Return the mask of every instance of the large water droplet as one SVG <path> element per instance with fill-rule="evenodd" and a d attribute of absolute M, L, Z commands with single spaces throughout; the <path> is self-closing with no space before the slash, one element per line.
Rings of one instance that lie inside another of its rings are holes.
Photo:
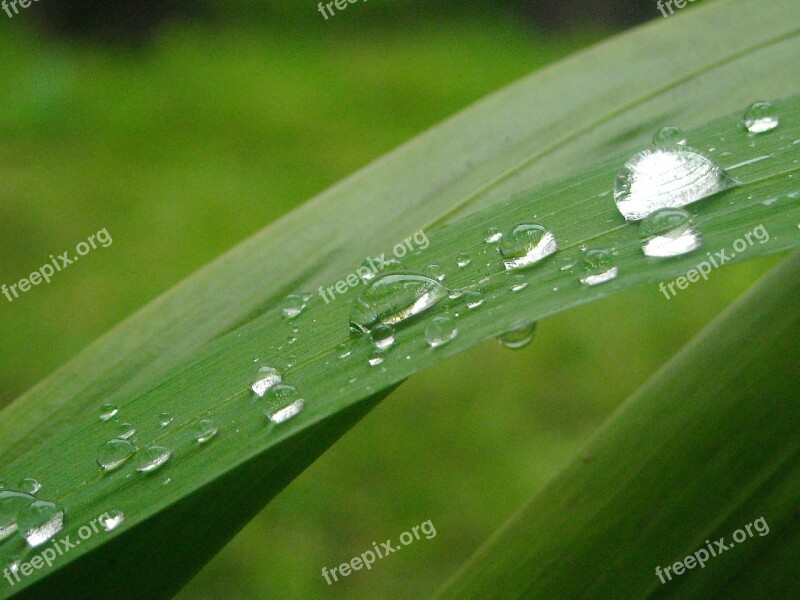
<path fill-rule="evenodd" d="M 195 427 L 195 440 L 200 444 L 206 443 L 214 438 L 220 430 L 211 419 L 201 419 Z"/>
<path fill-rule="evenodd" d="M 101 406 L 100 411 L 100 420 L 105 422 L 111 419 L 117 415 L 120 409 L 115 404 L 107 403 Z"/>
<path fill-rule="evenodd" d="M 110 510 L 99 517 L 100 524 L 106 532 L 112 531 L 124 522 L 125 518 L 124 513 L 118 510 Z"/>
<path fill-rule="evenodd" d="M 257 396 L 262 397 L 273 387 L 281 382 L 282 378 L 279 372 L 274 367 L 264 366 L 259 369 L 256 381 L 252 384 L 251 389 Z"/>
<path fill-rule="evenodd" d="M 614 196 L 619 211 L 629 221 L 640 220 L 660 208 L 677 208 L 698 201 L 735 185 L 736 181 L 721 167 L 712 160 L 694 149 L 676 145 L 652 148 L 640 152 L 627 161 L 618 175 L 615 183 Z"/>
<path fill-rule="evenodd" d="M 552 233 L 540 225 L 536 224 L 525 223 L 515 226 L 509 236 L 504 237 L 500 245 L 500 251 L 505 259 L 504 263 L 506 270 L 518 269 L 533 265 L 556 252 L 558 248 L 556 240 Z"/>
<path fill-rule="evenodd" d="M 583 266 L 584 274 L 580 279 L 581 283 L 586 285 L 593 286 L 608 282 L 614 279 L 618 276 L 619 271 L 618 267 L 614 266 L 609 252 L 601 249 L 584 250 Z"/>
<path fill-rule="evenodd" d="M 137 450 L 136 446 L 126 440 L 112 439 L 103 444 L 98 452 L 97 461 L 98 465 L 105 471 L 110 471 L 119 467 L 133 455 Z"/>
<path fill-rule="evenodd" d="M 444 316 L 437 316 L 432 319 L 425 329 L 425 337 L 427 342 L 432 348 L 436 348 L 445 345 L 457 337 L 458 331 L 456 326 L 451 318 Z"/>
<path fill-rule="evenodd" d="M 519 324 L 496 338 L 505 347 L 511 349 L 520 349 L 531 343 L 535 335 L 537 324 L 536 322 Z"/>
<path fill-rule="evenodd" d="M 141 450 L 138 457 L 137 472 L 148 473 L 154 471 L 167 462 L 171 457 L 171 453 L 167 448 L 155 445 L 153 445 Z"/>
<path fill-rule="evenodd" d="M 685 145 L 688 143 L 684 133 L 680 128 L 673 126 L 665 126 L 658 130 L 653 137 L 653 144 L 658 146 L 665 145 Z"/>
<path fill-rule="evenodd" d="M 365 333 L 371 331 L 377 324 L 392 325 L 401 323 L 418 315 L 432 307 L 448 295 L 448 290 L 440 283 L 434 279 L 420 274 L 400 273 L 382 275 L 372 280 L 355 303 L 351 313 L 350 328 L 354 333 Z"/>
<path fill-rule="evenodd" d="M 702 244 L 702 236 L 694 227 L 689 212 L 679 208 L 666 208 L 658 210 L 647 217 L 641 222 L 640 231 L 642 243 L 642 249 L 645 255 L 651 257 L 671 257 L 683 255 L 699 248 Z"/>
<path fill-rule="evenodd" d="M 395 342 L 395 329 L 390 325 L 382 324 L 374 327 L 370 333 L 370 337 L 373 344 L 377 349 L 385 350 L 391 347 Z"/>
<path fill-rule="evenodd" d="M 294 386 L 283 384 L 281 384 L 274 387 L 269 393 L 268 399 L 272 402 L 274 402 L 280 405 L 293 401 L 297 395 L 297 390 Z"/>
<path fill-rule="evenodd" d="M 269 420 L 276 424 L 281 424 L 297 416 L 303 409 L 305 405 L 305 401 L 303 399 L 299 399 L 286 406 L 269 414 Z"/>
<path fill-rule="evenodd" d="M 24 478 L 19 484 L 19 490 L 25 493 L 32 495 L 36 495 L 41 488 L 41 484 L 36 479 L 32 478 Z"/>
<path fill-rule="evenodd" d="M 0 541 L 5 539 L 17 530 L 17 520 L 19 512 L 35 500 L 32 495 L 17 491 L 11 490 L 0 490 Z"/>
<path fill-rule="evenodd" d="M 64 519 L 64 509 L 53 503 L 45 501 L 36 501 L 21 510 L 17 518 L 18 526 L 29 546 L 36 547 L 45 543 L 62 530 Z"/>
<path fill-rule="evenodd" d="M 768 102 L 762 101 L 752 103 L 744 113 L 743 121 L 745 128 L 751 133 L 763 133 L 775 129 L 779 124 L 779 115 L 775 107 Z"/>

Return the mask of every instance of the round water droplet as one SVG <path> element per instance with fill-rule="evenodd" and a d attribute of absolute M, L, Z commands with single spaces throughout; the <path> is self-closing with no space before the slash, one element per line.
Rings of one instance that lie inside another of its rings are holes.
<path fill-rule="evenodd" d="M 485 300 L 482 294 L 475 290 L 471 290 L 464 292 L 465 304 L 468 309 L 475 309 L 479 307 L 483 304 Z"/>
<path fill-rule="evenodd" d="M 381 364 L 385 361 L 386 354 L 384 350 L 379 349 L 375 349 L 370 356 L 368 362 L 370 366 L 377 366 Z"/>
<path fill-rule="evenodd" d="M 38 493 L 42 486 L 36 479 L 32 478 L 25 478 L 20 482 L 18 486 L 21 491 L 27 494 L 34 495 Z"/>
<path fill-rule="evenodd" d="M 702 235 L 694 228 L 690 214 L 685 210 L 678 208 L 665 208 L 658 210 L 647 217 L 641 222 L 640 231 L 643 252 L 646 256 L 655 257 L 671 257 L 683 255 L 699 248 L 702 244 Z"/>
<path fill-rule="evenodd" d="M 292 319 L 298 316 L 306 307 L 306 301 L 303 296 L 296 294 L 291 294 L 285 299 L 283 307 L 283 315 L 288 319 Z"/>
<path fill-rule="evenodd" d="M 64 521 L 64 509 L 54 503 L 45 501 L 34 501 L 20 511 L 17 520 L 19 529 L 26 541 L 30 547 L 37 547 L 45 543 L 62 530 Z"/>
<path fill-rule="evenodd" d="M 512 292 L 517 292 L 525 289 L 529 284 L 525 277 L 521 275 L 515 275 L 514 278 L 513 283 L 510 288 Z"/>
<path fill-rule="evenodd" d="M 154 471 L 159 468 L 171 458 L 171 453 L 167 448 L 155 445 L 152 445 L 140 451 L 138 456 L 137 469 L 138 472 L 148 473 Z"/>
<path fill-rule="evenodd" d="M 427 342 L 432 348 L 436 348 L 445 345 L 457 337 L 458 331 L 456 326 L 451 318 L 444 316 L 437 316 L 432 319 L 425 329 L 425 338 Z"/>
<path fill-rule="evenodd" d="M 584 274 L 580 279 L 581 283 L 586 285 L 593 286 L 608 282 L 616 278 L 619 272 L 618 267 L 614 266 L 609 252 L 601 249 L 584 250 L 583 266 Z"/>
<path fill-rule="evenodd" d="M 779 126 L 779 115 L 775 107 L 768 102 L 762 101 L 752 103 L 744 113 L 743 121 L 745 128 L 751 133 L 757 134 L 773 130 Z"/>
<path fill-rule="evenodd" d="M 195 427 L 195 439 L 199 444 L 203 444 L 213 439 L 217 434 L 220 431 L 213 421 L 208 419 L 201 419 Z"/>
<path fill-rule="evenodd" d="M 378 324 L 393 325 L 404 322 L 426 311 L 448 295 L 448 290 L 440 283 L 434 279 L 420 274 L 398 273 L 381 275 L 372 280 L 354 304 L 351 314 L 350 323 L 351 330 L 356 333 L 368 333 Z"/>
<path fill-rule="evenodd" d="M 17 519 L 19 512 L 33 502 L 35 499 L 32 495 L 17 491 L 11 490 L 0 490 L 0 542 L 8 537 L 17 530 Z"/>
<path fill-rule="evenodd" d="M 654 134 L 653 141 L 653 145 L 685 145 L 688 143 L 684 133 L 680 128 L 673 126 L 665 126 L 660 129 Z"/>
<path fill-rule="evenodd" d="M 519 324 L 496 338 L 505 347 L 511 349 L 520 349 L 531 343 L 535 335 L 537 322 L 527 323 Z"/>
<path fill-rule="evenodd" d="M 98 452 L 97 461 L 98 465 L 105 471 L 110 471 L 119 467 L 133 455 L 137 450 L 136 446 L 125 440 L 116 439 L 112 439 L 103 444 Z"/>
<path fill-rule="evenodd" d="M 390 325 L 378 325 L 374 327 L 370 333 L 370 337 L 373 344 L 377 349 L 385 350 L 391 347 L 395 342 L 395 333 L 394 328 Z"/>
<path fill-rule="evenodd" d="M 657 147 L 642 151 L 627 161 L 615 180 L 614 196 L 617 207 L 626 220 L 635 221 L 642 219 L 660 208 L 678 208 L 700 200 L 736 185 L 736 181 L 721 167 L 708 157 L 693 149 L 678 145 Z"/>
<path fill-rule="evenodd" d="M 125 518 L 123 512 L 116 510 L 109 510 L 98 518 L 101 525 L 106 532 L 111 532 L 124 522 Z"/>
<path fill-rule="evenodd" d="M 263 366 L 259 369 L 256 381 L 251 386 L 252 391 L 258 396 L 262 397 L 273 387 L 281 382 L 282 378 L 279 372 L 274 367 L 268 366 Z"/>
<path fill-rule="evenodd" d="M 269 416 L 270 421 L 276 424 L 281 424 L 297 416 L 305 407 L 305 401 L 302 399 L 298 399 L 288 405 L 270 413 Z"/>
<path fill-rule="evenodd" d="M 469 265 L 472 261 L 471 257 L 466 253 L 460 253 L 457 259 L 457 264 L 459 268 L 463 268 Z"/>
<path fill-rule="evenodd" d="M 443 271 L 440 266 L 436 264 L 431 264 L 426 269 L 427 275 L 439 281 L 443 281 L 446 279 L 446 275 Z"/>
<path fill-rule="evenodd" d="M 283 384 L 281 384 L 274 387 L 269 393 L 268 397 L 269 401 L 282 405 L 292 401 L 297 397 L 297 391 L 294 386 Z"/>
<path fill-rule="evenodd" d="M 133 437 L 136 433 L 136 428 L 130 423 L 122 423 L 115 426 L 115 434 L 116 438 L 125 440 Z"/>
<path fill-rule="evenodd" d="M 107 403 L 101 406 L 100 411 L 100 420 L 105 422 L 111 419 L 117 415 L 120 409 L 115 404 Z"/>
<path fill-rule="evenodd" d="M 159 423 L 161 427 L 165 427 L 171 424 L 173 420 L 172 414 L 164 412 L 159 415 Z"/>
<path fill-rule="evenodd" d="M 352 352 L 350 347 L 346 344 L 342 343 L 337 348 L 337 355 L 340 359 L 344 359 L 350 356 Z"/>
<path fill-rule="evenodd" d="M 514 227 L 509 236 L 504 237 L 500 245 L 500 251 L 504 258 L 504 263 L 506 270 L 510 270 L 528 267 L 535 264 L 556 252 L 558 247 L 555 237 L 552 233 L 540 225 L 529 223 L 523 223 Z"/>
<path fill-rule="evenodd" d="M 493 244 L 498 242 L 502 239 L 503 235 L 498 229 L 494 227 L 489 227 L 486 231 L 484 239 L 485 243 Z"/>

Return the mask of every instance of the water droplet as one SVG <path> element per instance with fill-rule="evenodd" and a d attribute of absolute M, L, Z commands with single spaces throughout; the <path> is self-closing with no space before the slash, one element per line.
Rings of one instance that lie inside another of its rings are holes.
<path fill-rule="evenodd" d="M 796 199 L 800 199 L 800 191 L 794 191 L 796 192 L 791 192 L 787 194 L 787 198 L 795 200 Z M 2 487 L 1 484 L 0 487 Z"/>
<path fill-rule="evenodd" d="M 457 337 L 458 331 L 453 320 L 445 316 L 437 316 L 432 319 L 425 329 L 425 337 L 427 342 L 432 348 L 436 348 L 445 345 Z"/>
<path fill-rule="evenodd" d="M 665 126 L 658 130 L 653 137 L 653 144 L 658 146 L 665 145 L 685 145 L 688 143 L 684 133 L 680 128 L 673 126 Z"/>
<path fill-rule="evenodd" d="M 556 252 L 559 247 L 552 233 L 540 225 L 525 223 L 515 226 L 508 237 L 504 237 L 500 245 L 500 251 L 505 259 L 504 263 L 506 270 L 518 269 L 531 266 Z"/>
<path fill-rule="evenodd" d="M 148 473 L 156 470 L 168 461 L 171 457 L 171 453 L 167 448 L 155 445 L 153 445 L 141 450 L 138 457 L 137 470 L 139 472 Z"/>
<path fill-rule="evenodd" d="M 454 289 L 449 292 L 448 297 L 450 300 L 454 300 L 459 298 L 464 294 L 464 290 L 459 288 L 458 289 Z"/>
<path fill-rule="evenodd" d="M 766 206 L 770 206 L 778 201 L 779 199 L 778 197 L 774 197 L 772 198 L 766 199 L 762 201 L 761 202 L 762 205 Z"/>
<path fill-rule="evenodd" d="M 690 214 L 681 208 L 664 208 L 656 211 L 647 217 L 641 222 L 640 233 L 642 244 L 642 249 L 645 255 L 651 257 L 668 257 L 681 256 L 699 248 L 702 244 L 702 235 L 694 228 Z"/>
<path fill-rule="evenodd" d="M 529 282 L 527 282 L 524 276 L 520 275 L 516 275 L 514 278 L 514 282 L 510 288 L 512 292 L 516 292 L 524 290 L 528 286 Z"/>
<path fill-rule="evenodd" d="M 737 183 L 726 171 L 712 160 L 695 150 L 682 146 L 675 145 L 652 148 L 640 152 L 627 161 L 616 178 L 614 196 L 619 212 L 629 221 L 640 220 L 660 208 L 678 208 L 700 200 L 731 187 Z"/>
<path fill-rule="evenodd" d="M 101 406 L 100 411 L 100 420 L 104 422 L 108 421 L 117 415 L 120 409 L 115 404 L 107 403 Z"/>
<path fill-rule="evenodd" d="M 21 561 L 18 557 L 13 557 L 10 561 L 8 567 L 7 567 L 9 571 L 12 575 L 16 575 L 19 571 L 21 565 Z"/>
<path fill-rule="evenodd" d="M 374 346 L 382 350 L 385 350 L 392 346 L 395 342 L 395 333 L 394 328 L 390 325 L 377 325 L 372 330 L 370 334 L 371 339 Z"/>
<path fill-rule="evenodd" d="M 528 345 L 533 340 L 537 326 L 537 322 L 519 324 L 497 337 L 498 341 L 505 347 L 511 349 L 520 349 Z"/>
<path fill-rule="evenodd" d="M 486 231 L 484 239 L 485 243 L 493 244 L 498 242 L 502 239 L 503 235 L 498 229 L 494 227 L 489 227 Z"/>
<path fill-rule="evenodd" d="M 340 359 L 344 359 L 350 356 L 352 352 L 350 348 L 347 344 L 343 343 L 337 347 L 337 354 Z"/>
<path fill-rule="evenodd" d="M 269 393 L 269 401 L 281 404 L 285 404 L 295 399 L 297 395 L 297 391 L 294 386 L 283 384 L 281 384 L 274 387 Z"/>
<path fill-rule="evenodd" d="M 371 331 L 377 324 L 393 325 L 401 323 L 418 315 L 432 307 L 448 295 L 448 290 L 436 280 L 423 275 L 406 273 L 381 275 L 372 280 L 355 303 L 351 313 L 350 328 L 354 333 L 365 333 Z"/>
<path fill-rule="evenodd" d="M 62 530 L 64 519 L 64 509 L 54 503 L 45 501 L 36 501 L 21 510 L 17 518 L 18 525 L 29 546 L 37 547 L 45 543 Z"/>
<path fill-rule="evenodd" d="M 112 439 L 103 444 L 98 452 L 97 461 L 98 465 L 105 471 L 110 471 L 119 467 L 133 455 L 137 450 L 136 446 L 125 440 L 116 439 Z"/>
<path fill-rule="evenodd" d="M 468 309 L 474 309 L 479 307 L 483 304 L 485 300 L 482 294 L 475 290 L 471 290 L 464 293 L 465 303 Z"/>
<path fill-rule="evenodd" d="M 440 282 L 446 280 L 446 275 L 438 264 L 433 264 L 426 267 L 427 275 L 435 279 Z"/>
<path fill-rule="evenodd" d="M 172 414 L 168 413 L 164 412 L 166 413 L 161 413 L 159 416 L 159 422 L 161 427 L 165 427 L 172 423 L 173 419 L 173 418 Z"/>
<path fill-rule="evenodd" d="M 125 440 L 130 438 L 136 434 L 136 428 L 130 423 L 122 423 L 117 425 L 115 429 L 115 436 L 116 438 Z"/>
<path fill-rule="evenodd" d="M 303 312 L 306 307 L 306 301 L 301 295 L 295 294 L 291 294 L 285 299 L 283 307 L 283 315 L 288 319 L 293 319 Z"/>
<path fill-rule="evenodd" d="M 17 518 L 20 511 L 34 501 L 35 499 L 32 495 L 17 491 L 11 490 L 0 490 L 0 540 L 3 540 L 12 534 L 17 530 Z"/>
<path fill-rule="evenodd" d="M 779 116 L 777 111 L 773 105 L 768 102 L 758 101 L 749 106 L 744 115 L 743 122 L 746 129 L 752 134 L 763 133 L 775 129 L 779 124 Z"/>
<path fill-rule="evenodd" d="M 109 510 L 98 518 L 101 525 L 106 532 L 111 532 L 124 522 L 125 518 L 124 514 L 118 510 Z"/>
<path fill-rule="evenodd" d="M 608 282 L 616 278 L 619 272 L 618 267 L 611 265 L 611 256 L 608 251 L 600 249 L 584 250 L 583 268 L 585 273 L 580 279 L 581 283 L 586 285 L 593 286 Z"/>
<path fill-rule="evenodd" d="M 375 349 L 370 356 L 368 362 L 370 366 L 377 366 L 381 364 L 385 361 L 386 354 L 384 350 L 379 349 Z"/>
<path fill-rule="evenodd" d="M 276 424 L 281 424 L 297 416 L 303 409 L 305 405 L 305 401 L 303 399 L 299 399 L 276 411 L 272 412 L 269 416 L 270 421 Z"/>
<path fill-rule="evenodd" d="M 460 253 L 457 259 L 457 264 L 459 268 L 463 268 L 469 265 L 472 261 L 471 257 L 466 253 Z"/>
<path fill-rule="evenodd" d="M 25 478 L 20 482 L 18 486 L 22 492 L 32 495 L 36 495 L 42 486 L 36 479 L 32 478 Z"/>
<path fill-rule="evenodd" d="M 213 439 L 219 431 L 219 429 L 212 420 L 206 419 L 201 419 L 195 427 L 195 439 L 199 444 L 203 444 Z"/>
<path fill-rule="evenodd" d="M 251 387 L 252 391 L 259 397 L 263 397 L 270 389 L 281 382 L 282 378 L 279 372 L 275 368 L 268 366 L 262 366 L 258 372 L 258 377 Z"/>

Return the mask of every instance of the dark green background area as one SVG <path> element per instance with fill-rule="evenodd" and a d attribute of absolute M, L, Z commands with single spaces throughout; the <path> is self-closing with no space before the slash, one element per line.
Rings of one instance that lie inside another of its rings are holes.
<path fill-rule="evenodd" d="M 0 404 L 7 404 L 116 323 L 207 262 L 320 191 L 491 91 L 611 33 L 611 23 L 557 30 L 524 11 L 443 8 L 419 18 L 411 8 L 421 5 L 372 1 L 353 5 L 334 22 L 325 23 L 310 2 L 257 3 L 285 17 L 272 23 L 249 2 L 214 5 L 223 16 L 162 23 L 150 40 L 134 47 L 65 40 L 40 33 L 40 3 L 2 24 L 0 101 L 0 283 L 11 284 L 104 227 L 115 240 L 10 304 L 0 296 Z M 534 344 L 516 353 L 489 342 L 408 381 L 272 503 L 185 589 L 184 598 L 427 598 L 519 504 L 546 481 L 629 393 L 760 275 L 773 260 L 718 271 L 668 302 L 653 286 L 542 321 Z M 320 573 L 426 520 L 433 520 L 438 536 L 420 541 L 329 588 Z"/>

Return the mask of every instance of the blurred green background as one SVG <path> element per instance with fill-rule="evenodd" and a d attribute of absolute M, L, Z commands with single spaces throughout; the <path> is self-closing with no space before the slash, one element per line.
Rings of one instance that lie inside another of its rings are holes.
<path fill-rule="evenodd" d="M 0 283 L 11 284 L 104 227 L 114 241 L 10 304 L 0 296 L 0 406 L 10 402 L 119 321 L 215 257 L 318 192 L 493 90 L 638 20 L 659 17 L 651 3 L 610 1 L 599 16 L 580 2 L 559 10 L 541 3 L 512 2 L 485 8 L 444 2 L 436 8 L 422 2 L 356 4 L 326 23 L 311 2 L 211 2 L 127 15 L 117 2 L 82 2 L 44 10 L 42 1 L 2 24 L 0 98 Z M 775 262 L 766 259 L 719 271 L 668 302 L 654 286 L 556 316 L 541 324 L 534 344 L 516 353 L 491 342 L 476 348 L 409 380 L 268 506 L 183 592 L 180 598 L 426 598 L 446 580 L 482 541 L 555 473 L 609 414 L 669 357 Z M 328 587 L 320 573 L 428 519 L 438 533 Z"/>

